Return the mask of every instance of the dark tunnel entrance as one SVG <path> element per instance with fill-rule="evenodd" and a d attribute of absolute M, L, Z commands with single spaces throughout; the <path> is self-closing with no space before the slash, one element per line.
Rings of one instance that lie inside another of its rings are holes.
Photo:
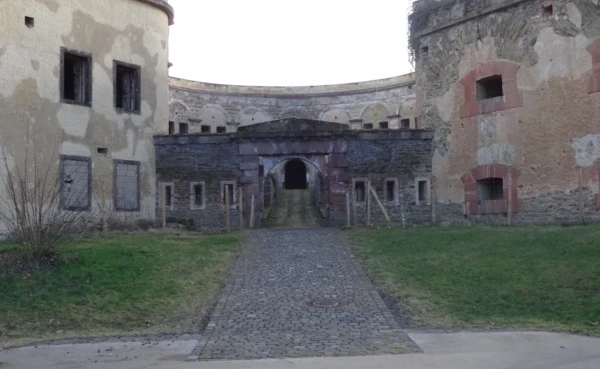
<path fill-rule="evenodd" d="M 302 160 L 298 159 L 293 159 L 286 163 L 285 168 L 285 189 L 307 189 L 307 169 L 305 164 Z"/>

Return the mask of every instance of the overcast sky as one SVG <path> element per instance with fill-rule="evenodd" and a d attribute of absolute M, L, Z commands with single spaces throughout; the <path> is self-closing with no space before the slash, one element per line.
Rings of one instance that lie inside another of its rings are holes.
<path fill-rule="evenodd" d="M 407 50 L 407 15 L 411 0 L 171 0 L 176 15 L 175 24 L 170 30 L 170 61 L 174 64 L 170 71 L 171 76 L 200 81 L 227 84 L 266 85 L 285 85 L 296 86 L 355 82 L 389 77 L 412 72 L 412 67 L 408 61 Z"/>

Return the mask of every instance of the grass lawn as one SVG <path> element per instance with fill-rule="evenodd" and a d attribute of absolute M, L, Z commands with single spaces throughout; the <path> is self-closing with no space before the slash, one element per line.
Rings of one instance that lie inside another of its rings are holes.
<path fill-rule="evenodd" d="M 211 306 L 218 290 L 226 278 L 229 265 L 241 242 L 242 234 L 207 236 L 156 233 L 152 234 L 117 236 L 92 239 L 66 251 L 69 261 L 62 261 L 57 268 L 50 270 L 39 270 L 31 274 L 12 275 L 0 270 L 0 347 L 31 342 L 36 340 L 82 336 L 122 335 L 168 333 L 198 332 L 203 315 Z M 5 246 L 0 252 L 8 252 Z"/>
<path fill-rule="evenodd" d="M 414 315 L 416 326 L 435 328 L 468 328 L 472 329 L 505 328 L 556 330 L 600 335 L 600 226 L 575 227 L 488 228 L 484 227 L 462 228 L 429 228 L 370 230 L 353 230 L 348 232 L 348 238 L 356 253 L 363 258 L 371 276 L 389 295 L 400 299 L 400 304 Z"/>

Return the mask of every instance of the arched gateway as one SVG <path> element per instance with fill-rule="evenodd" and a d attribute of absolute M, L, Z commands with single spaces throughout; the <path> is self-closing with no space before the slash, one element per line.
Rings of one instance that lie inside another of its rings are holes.
<path fill-rule="evenodd" d="M 343 226 L 347 223 L 348 198 L 354 198 L 352 223 L 364 224 L 367 205 L 364 197 L 355 198 L 354 186 L 363 188 L 366 181 L 370 183 L 393 222 L 405 224 L 429 224 L 432 214 L 424 208 L 431 205 L 414 206 L 420 196 L 415 189 L 415 179 L 430 176 L 432 132 L 425 130 L 350 130 L 348 125 L 301 119 L 284 119 L 241 127 L 236 133 L 216 135 L 193 134 L 155 137 L 158 189 L 163 185 L 172 186 L 171 195 L 173 200 L 166 215 L 174 221 L 184 222 L 198 229 L 223 229 L 225 215 L 229 213 L 232 228 L 237 228 L 242 218 L 244 228 L 250 227 L 252 214 L 254 226 L 259 227 L 265 206 L 265 180 L 275 165 L 287 160 L 283 181 L 293 188 L 308 188 L 311 183 L 306 183 L 307 163 L 314 165 L 318 174 L 323 203 L 323 215 L 328 225 Z M 376 202 L 372 207 L 371 221 L 374 225 L 387 223 Z M 224 208 L 224 196 L 226 188 L 234 192 L 228 212 Z"/>

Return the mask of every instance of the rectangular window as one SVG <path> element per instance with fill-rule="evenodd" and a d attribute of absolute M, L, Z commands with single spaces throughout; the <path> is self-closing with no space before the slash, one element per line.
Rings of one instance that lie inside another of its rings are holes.
<path fill-rule="evenodd" d="M 363 124 L 363 129 L 373 129 L 373 124 L 371 123 L 365 123 L 367 124 Z"/>
<path fill-rule="evenodd" d="M 504 96 L 503 89 L 503 85 L 502 76 L 492 76 L 478 80 L 476 83 L 476 94 L 477 100 L 483 100 L 498 97 Z"/>
<path fill-rule="evenodd" d="M 201 125 L 201 133 L 210 133 L 211 131 L 211 127 L 207 125 Z"/>
<path fill-rule="evenodd" d="M 172 186 L 170 185 L 166 185 L 165 188 L 164 192 L 165 194 L 165 206 L 168 207 L 172 207 L 173 203 L 172 199 L 173 195 L 172 190 Z"/>
<path fill-rule="evenodd" d="M 179 134 L 188 134 L 189 132 L 188 126 L 189 127 L 187 123 L 179 123 Z"/>
<path fill-rule="evenodd" d="M 60 202 L 63 209 L 78 211 L 88 211 L 91 207 L 91 161 L 89 157 L 69 156 L 63 155 L 61 158 L 61 183 Z"/>
<path fill-rule="evenodd" d="M 386 183 L 386 200 L 389 202 L 395 202 L 396 200 L 396 181 L 394 180 L 387 180 Z"/>
<path fill-rule="evenodd" d="M 234 181 L 224 181 L 222 182 L 221 183 L 221 200 L 223 205 L 227 204 L 226 203 L 225 198 L 226 191 L 225 189 L 227 188 L 229 192 L 229 205 L 233 208 L 235 207 L 236 203 L 237 196 L 236 195 L 236 182 Z"/>
<path fill-rule="evenodd" d="M 135 161 L 114 160 L 114 199 L 115 209 L 118 211 L 140 211 L 140 163 Z"/>
<path fill-rule="evenodd" d="M 190 182 L 190 210 L 201 210 L 205 208 L 206 202 L 206 191 L 205 182 Z"/>
<path fill-rule="evenodd" d="M 128 112 L 140 113 L 141 91 L 141 68 L 138 66 L 116 61 L 114 63 L 114 88 L 115 108 Z"/>
<path fill-rule="evenodd" d="M 388 122 L 380 122 L 379 124 L 379 128 L 382 129 L 388 129 L 389 127 L 389 126 Z"/>
<path fill-rule="evenodd" d="M 354 189 L 355 197 L 356 202 L 365 202 L 366 192 L 366 188 L 365 181 L 360 180 L 362 181 L 356 181 L 354 185 Z"/>
<path fill-rule="evenodd" d="M 401 119 L 400 126 L 402 128 L 410 128 L 410 119 L 408 118 L 404 119 Z"/>
<path fill-rule="evenodd" d="M 478 200 L 504 200 L 503 178 L 485 178 L 477 181 L 477 188 Z"/>
<path fill-rule="evenodd" d="M 92 91 L 91 87 L 92 71 L 91 54 L 68 50 L 63 48 L 61 50 L 62 57 L 61 80 L 61 100 L 65 103 L 80 105 L 91 106 L 92 98 Z"/>
<path fill-rule="evenodd" d="M 219 126 L 216 128 L 216 132 L 219 133 L 226 133 L 226 127 L 220 126 Z"/>
<path fill-rule="evenodd" d="M 429 178 L 415 178 L 415 200 L 416 205 L 431 205 L 431 183 Z"/>
<path fill-rule="evenodd" d="M 169 121 L 168 132 L 169 135 L 173 135 L 174 133 L 174 123 L 173 121 Z"/>

